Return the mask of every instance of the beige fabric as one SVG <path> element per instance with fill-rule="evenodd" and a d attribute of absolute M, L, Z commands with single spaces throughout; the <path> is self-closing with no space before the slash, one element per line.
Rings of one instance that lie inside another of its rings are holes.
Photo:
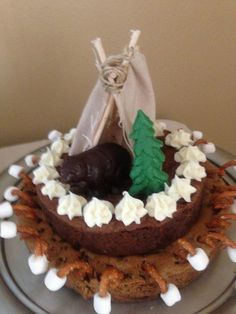
<path fill-rule="evenodd" d="M 133 57 L 130 62 L 127 78 L 122 89 L 118 93 L 114 93 L 113 96 L 118 110 L 119 118 L 119 125 L 116 127 L 122 127 L 124 136 L 126 137 L 128 146 L 132 148 L 132 143 L 128 137 L 131 131 L 133 122 L 134 122 L 136 116 L 137 110 L 141 109 L 149 116 L 151 120 L 155 120 L 156 112 L 155 97 L 149 72 L 146 63 L 145 57 L 139 52 L 135 51 Z M 87 102 L 77 127 L 77 131 L 70 151 L 70 155 L 74 155 L 93 147 L 93 141 L 97 129 L 101 122 L 108 101 L 109 95 L 105 90 L 100 80 L 98 80 Z M 114 126 L 109 132 L 116 132 Z M 113 138 L 117 138 L 115 134 Z"/>

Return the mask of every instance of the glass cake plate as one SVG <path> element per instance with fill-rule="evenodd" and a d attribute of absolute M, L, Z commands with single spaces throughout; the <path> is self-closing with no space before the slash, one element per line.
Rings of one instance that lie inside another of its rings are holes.
<path fill-rule="evenodd" d="M 31 273 L 28 267 L 27 261 L 29 252 L 24 243 L 18 237 L 8 240 L 0 239 L 0 270 L 3 283 L 0 287 L 0 301 L 1 305 L 0 310 L 0 314 L 19 314 L 34 313 L 43 314 L 47 313 L 56 314 L 74 314 L 79 313 L 90 314 L 94 314 L 92 300 L 88 301 L 84 301 L 80 296 L 70 289 L 64 288 L 57 292 L 51 292 L 43 285 L 44 275 L 36 276 Z M 119 314 L 123 313 L 130 314 L 147 314 L 160 313 L 164 314 L 171 313 L 179 314 L 208 313 L 215 311 L 233 294 L 236 275 L 236 265 L 230 261 L 225 251 L 222 251 L 218 256 L 201 276 L 189 286 L 181 290 L 182 300 L 173 307 L 167 307 L 158 297 L 155 301 L 151 301 L 136 303 L 112 303 L 112 314 Z M 235 158 L 232 155 L 218 148 L 216 153 L 211 155 L 210 160 L 218 166 L 229 160 Z M 0 174 L 0 195 L 2 195 L 7 186 L 20 184 L 20 183 L 8 175 L 7 170 Z M 4 302 L 1 291 L 9 287 L 9 294 L 15 307 L 14 313 L 9 313 L 4 307 Z M 230 170 L 226 177 L 226 181 L 232 184 L 236 183 L 236 171 Z M 236 240 L 236 229 L 234 224 L 227 233 L 231 238 Z M 24 166 L 23 158 L 15 162 Z M 33 153 L 40 153 L 40 149 Z"/>

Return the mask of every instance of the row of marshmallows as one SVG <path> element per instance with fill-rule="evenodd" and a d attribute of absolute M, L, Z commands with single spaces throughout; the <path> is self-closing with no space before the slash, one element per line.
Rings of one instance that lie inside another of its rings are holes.
<path fill-rule="evenodd" d="M 34 275 L 39 275 L 47 273 L 44 279 L 44 283 L 47 288 L 51 291 L 57 291 L 62 288 L 65 284 L 67 280 L 67 275 L 61 275 L 59 269 L 55 268 L 49 268 L 49 262 L 46 255 L 44 254 L 41 255 L 31 254 L 28 259 L 28 264 L 31 271 Z M 204 270 L 207 266 L 209 262 L 209 259 L 204 250 L 200 248 L 196 248 L 194 255 L 188 254 L 187 259 L 190 264 L 195 270 L 200 271 Z M 109 314 L 111 311 L 111 295 L 107 292 L 106 296 L 101 297 L 98 292 L 94 296 L 94 308 L 97 314 Z M 160 296 L 167 306 L 173 306 L 177 302 L 181 300 L 181 296 L 178 287 L 172 283 L 167 284 L 167 291 L 160 294 Z M 0 222 L 0 236 L 5 239 L 8 238 L 12 238 L 16 236 L 18 232 L 21 232 L 19 226 L 18 228 L 14 222 L 4 220 Z M 228 254 L 230 258 L 233 262 L 236 262 L 236 249 L 230 248 L 232 247 L 227 247 Z"/>
<path fill-rule="evenodd" d="M 45 254 L 39 255 L 31 254 L 28 259 L 28 265 L 31 271 L 35 275 L 40 275 L 46 273 L 44 280 L 45 286 L 51 291 L 57 291 L 61 289 L 65 284 L 67 280 L 67 276 L 61 276 L 58 268 L 49 268 L 49 262 Z M 94 310 L 99 314 L 109 314 L 111 311 L 111 296 L 109 292 L 107 292 L 106 296 L 101 297 L 98 292 L 95 294 L 93 303 L 94 305 Z M 160 296 L 167 306 L 173 306 L 177 302 L 181 300 L 181 296 L 178 288 L 174 284 L 170 283 L 165 293 L 161 293 Z M 0 221 L 0 236 L 5 239 L 14 238 L 17 234 L 17 227 L 15 223 L 10 221 Z M 208 264 L 208 258 L 204 256 L 204 262 Z M 199 256 L 197 258 L 199 261 Z"/>

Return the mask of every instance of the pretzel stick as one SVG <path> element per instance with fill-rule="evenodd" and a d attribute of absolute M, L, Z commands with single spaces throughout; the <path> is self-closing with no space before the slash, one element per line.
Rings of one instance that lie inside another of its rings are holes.
<path fill-rule="evenodd" d="M 236 195 L 236 191 L 227 191 L 223 192 L 219 194 L 215 197 L 215 202 L 219 201 L 220 199 L 230 197 L 234 197 L 235 199 Z"/>
<path fill-rule="evenodd" d="M 194 142 L 193 146 L 196 146 L 202 144 L 208 144 L 208 141 L 203 139 L 199 139 L 195 142 Z"/>
<path fill-rule="evenodd" d="M 16 204 L 12 206 L 14 211 L 16 215 L 22 215 L 26 217 L 27 218 L 34 219 L 36 217 L 36 213 L 35 213 L 34 209 L 29 206 L 21 204 Z"/>
<path fill-rule="evenodd" d="M 59 271 L 57 273 L 58 276 L 61 277 L 61 278 L 66 276 L 71 272 L 77 269 L 84 273 L 91 273 L 92 271 L 92 270 L 89 264 L 85 262 L 81 261 L 74 261 L 76 262 L 66 264 L 66 265 L 59 269 Z"/>
<path fill-rule="evenodd" d="M 236 242 L 231 240 L 231 239 L 228 238 L 225 234 L 221 233 L 213 232 L 209 232 L 206 237 L 206 238 L 219 241 L 224 245 L 231 247 L 235 249 L 236 247 Z"/>
<path fill-rule="evenodd" d="M 219 175 L 223 176 L 225 174 L 225 170 L 230 167 L 235 166 L 236 166 L 236 160 L 231 160 L 227 162 L 220 167 L 218 169 Z"/>
<path fill-rule="evenodd" d="M 154 266 L 148 263 L 145 263 L 144 266 L 144 268 L 148 273 L 153 280 L 159 285 L 161 292 L 162 293 L 166 293 L 167 291 L 168 290 L 166 281 L 163 278 L 158 272 Z"/>
<path fill-rule="evenodd" d="M 16 189 L 15 189 L 12 191 L 12 195 L 16 195 L 17 196 L 22 200 L 28 205 L 33 207 L 34 206 L 36 205 L 31 196 L 27 192 Z"/>
<path fill-rule="evenodd" d="M 196 251 L 192 244 L 190 242 L 183 238 L 179 239 L 177 240 L 179 241 L 177 241 L 179 245 L 183 247 L 191 256 L 194 256 L 196 253 Z"/>
<path fill-rule="evenodd" d="M 48 250 L 48 243 L 45 241 L 41 239 L 39 238 L 41 237 L 36 237 L 35 242 L 34 252 L 35 256 L 40 256 L 45 255 Z"/>
<path fill-rule="evenodd" d="M 100 297 L 105 297 L 107 294 L 110 284 L 112 284 L 116 287 L 123 278 L 123 274 L 120 271 L 115 268 L 111 267 L 108 267 L 102 274 L 100 283 L 99 288 L 99 293 Z"/>

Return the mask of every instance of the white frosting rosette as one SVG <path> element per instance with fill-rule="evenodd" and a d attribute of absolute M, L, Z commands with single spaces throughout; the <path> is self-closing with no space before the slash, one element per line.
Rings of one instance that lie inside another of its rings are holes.
<path fill-rule="evenodd" d="M 147 199 L 147 203 L 145 207 L 148 211 L 149 216 L 153 217 L 157 220 L 159 221 L 163 221 L 166 217 L 172 218 L 173 213 L 176 211 L 177 205 L 175 199 L 171 198 L 170 196 L 163 192 L 159 192 L 161 193 L 155 193 L 148 197 Z"/>
<path fill-rule="evenodd" d="M 174 158 L 176 162 L 180 162 L 181 163 L 189 161 L 193 161 L 204 162 L 206 161 L 206 157 L 204 153 L 197 147 L 199 146 L 193 146 L 192 145 L 185 147 L 181 148 L 178 152 L 175 153 Z"/>
<path fill-rule="evenodd" d="M 35 184 L 39 184 L 48 182 L 49 180 L 56 179 L 59 177 L 59 174 L 56 169 L 48 166 L 42 165 L 41 165 L 33 171 L 33 183 Z"/>
<path fill-rule="evenodd" d="M 111 220 L 114 209 L 113 205 L 109 202 L 108 201 L 100 200 L 95 197 L 93 197 L 91 201 L 85 205 L 84 209 L 83 210 L 83 214 L 85 223 L 90 227 L 94 227 L 96 225 L 100 227 L 104 224 L 108 224 Z"/>
<path fill-rule="evenodd" d="M 57 153 L 53 152 L 48 148 L 47 147 L 47 151 L 41 155 L 39 162 L 40 167 L 42 165 L 43 165 L 51 167 L 55 167 L 59 165 L 61 162 L 60 156 Z"/>
<path fill-rule="evenodd" d="M 186 132 L 182 129 L 178 129 L 180 130 L 176 130 L 166 136 L 165 141 L 166 145 L 172 146 L 173 147 L 179 149 L 183 146 L 188 146 L 193 143 L 193 140 L 191 138 L 191 134 L 187 132 Z"/>
<path fill-rule="evenodd" d="M 116 219 L 123 222 L 125 226 L 127 226 L 134 222 L 137 224 L 141 224 L 141 218 L 147 214 L 147 210 L 144 207 L 144 203 L 140 200 L 133 197 L 127 192 L 122 192 L 124 196 L 116 206 L 115 209 L 115 213 Z"/>
<path fill-rule="evenodd" d="M 199 181 L 203 180 L 201 179 L 205 177 L 206 177 L 206 173 L 205 168 L 200 165 L 197 161 L 187 161 L 183 163 L 176 169 L 176 174 L 179 176 L 184 176 L 185 178 L 192 179 Z"/>
<path fill-rule="evenodd" d="M 82 216 L 82 210 L 83 206 L 87 203 L 87 200 L 83 197 L 75 194 L 71 192 L 68 192 L 70 193 L 59 198 L 57 209 L 57 213 L 60 215 L 67 215 L 71 221 L 74 217 L 78 216 Z"/>
<path fill-rule="evenodd" d="M 43 195 L 47 195 L 51 201 L 54 198 L 58 198 L 63 196 L 66 194 L 66 190 L 64 185 L 59 182 L 55 180 L 50 180 L 42 187 L 41 191 Z"/>
<path fill-rule="evenodd" d="M 169 196 L 177 201 L 182 198 L 187 202 L 191 202 L 191 194 L 195 193 L 196 192 L 196 188 L 191 185 L 191 180 L 189 179 L 184 178 L 180 178 L 176 175 L 174 178 L 173 180 L 172 178 L 171 186 L 165 185 L 165 191 Z"/>

